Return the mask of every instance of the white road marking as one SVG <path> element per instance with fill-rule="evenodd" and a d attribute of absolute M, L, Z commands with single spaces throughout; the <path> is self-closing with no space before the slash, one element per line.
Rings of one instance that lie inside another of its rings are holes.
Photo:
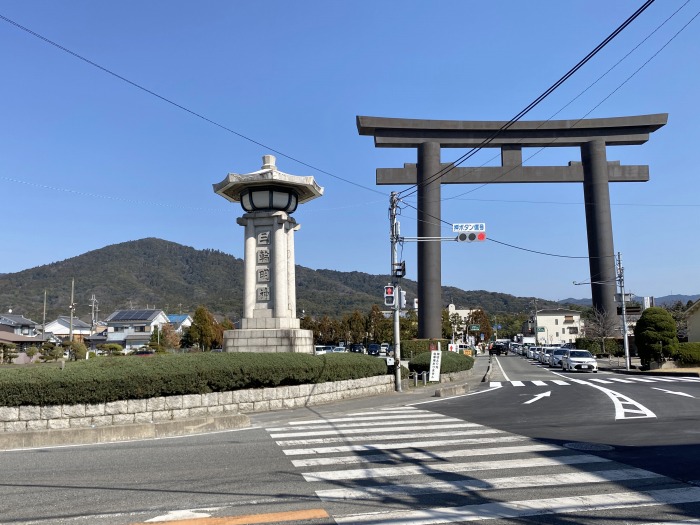
<path fill-rule="evenodd" d="M 444 439 L 439 440 L 409 441 L 404 441 L 392 443 L 334 446 L 291 449 L 283 449 L 284 453 L 289 456 L 320 454 L 328 454 L 348 452 L 361 452 L 370 451 L 393 450 L 408 448 L 424 448 L 436 446 L 465 445 L 473 445 L 503 443 L 522 441 L 527 437 L 516 435 L 511 436 L 493 436 L 482 438 Z M 430 436 L 435 437 L 432 433 Z"/>
<path fill-rule="evenodd" d="M 376 411 L 372 417 L 359 417 L 351 414 L 351 417 L 337 418 L 333 418 L 318 420 L 294 421 L 289 422 L 289 426 L 318 425 L 323 424 L 328 425 L 336 423 L 351 422 L 360 422 L 364 421 L 368 422 L 377 421 L 395 420 L 406 419 L 415 419 L 435 417 L 435 414 L 425 413 L 413 413 L 413 414 L 404 412 L 399 415 L 383 415 L 386 413 L 377 414 Z"/>
<path fill-rule="evenodd" d="M 552 382 L 558 385 L 563 386 L 569 386 L 570 384 L 569 382 L 561 380 L 552 380 Z"/>
<path fill-rule="evenodd" d="M 296 426 L 292 430 L 288 427 L 278 427 L 266 428 L 270 432 L 287 432 L 289 431 L 339 429 L 369 427 L 375 427 L 378 423 L 377 421 L 371 422 L 364 422 L 336 424 L 319 421 L 314 423 L 309 422 L 309 424 Z M 418 419 L 418 417 L 403 419 L 398 421 L 394 420 L 381 419 L 381 423 L 390 424 L 395 422 L 404 425 L 415 422 L 413 427 L 443 422 L 455 422 L 455 419 L 437 414 L 427 414 Z"/>
<path fill-rule="evenodd" d="M 551 393 L 551 391 L 547 391 L 547 392 L 536 395 L 535 397 L 523 403 L 524 404 L 530 404 L 535 402 L 544 397 L 550 397 Z"/>
<path fill-rule="evenodd" d="M 474 457 L 488 455 L 500 455 L 540 452 L 549 452 L 566 450 L 559 446 L 543 444 L 527 445 L 508 447 L 473 448 L 442 451 L 420 452 L 398 452 L 386 451 L 380 454 L 361 456 L 342 456 L 318 458 L 311 458 L 292 460 L 293 466 L 298 467 L 325 466 L 339 464 L 344 465 L 362 463 L 375 463 L 398 460 L 403 461 L 408 459 L 415 460 L 434 460 L 441 461 L 449 458 L 464 457 Z"/>
<path fill-rule="evenodd" d="M 370 486 L 359 488 L 319 490 L 315 493 L 323 500 L 329 501 L 358 500 L 379 500 L 400 495 L 414 496 L 424 494 L 447 492 L 499 490 L 504 489 L 555 486 L 573 484 L 588 484 L 657 478 L 664 478 L 661 475 L 641 469 L 629 468 L 591 472 L 575 472 L 569 473 L 512 477 L 459 480 L 445 482 L 432 482 L 409 484 Z"/>
<path fill-rule="evenodd" d="M 401 439 L 433 437 L 442 435 L 448 437 L 467 436 L 497 434 L 505 433 L 500 430 L 482 427 L 474 430 L 459 430 L 440 433 L 432 432 L 423 432 L 403 433 L 400 435 Z M 334 443 L 342 442 L 342 443 L 367 440 L 367 435 L 352 436 L 348 435 L 342 435 L 337 437 L 315 438 L 277 441 L 276 443 L 281 446 L 314 445 Z M 397 440 L 397 435 L 391 431 L 384 434 L 370 438 L 376 441 L 381 440 Z M 472 424 L 473 427 L 481 427 L 478 425 Z"/>
<path fill-rule="evenodd" d="M 498 388 L 502 387 L 502 383 L 500 382 L 495 382 L 493 381 L 489 383 L 489 386 L 492 388 Z"/>
<path fill-rule="evenodd" d="M 510 381 L 509 378 L 503 369 L 497 357 L 494 356 L 493 360 L 494 359 L 497 365 L 506 381 Z"/>
<path fill-rule="evenodd" d="M 532 383 L 536 386 L 547 386 L 547 384 L 545 381 L 533 380 Z"/>
<path fill-rule="evenodd" d="M 316 430 L 300 432 L 295 432 L 271 433 L 269 437 L 276 438 L 283 438 L 330 435 L 350 435 L 364 433 L 377 433 L 402 431 L 429 430 L 455 429 L 468 428 L 474 428 L 476 425 L 472 423 L 458 422 L 453 419 L 446 419 L 444 424 L 427 424 L 425 425 L 419 424 L 404 426 L 385 426 L 369 428 L 353 428 L 343 429 L 339 431 L 331 429 L 327 430 Z"/>
<path fill-rule="evenodd" d="M 682 396 L 687 397 L 694 398 L 694 396 L 693 395 L 682 392 L 674 391 L 667 390 L 655 387 L 651 388 L 665 393 Z"/>
<path fill-rule="evenodd" d="M 391 477 L 418 475 L 429 475 L 441 473 L 457 473 L 499 469 L 545 467 L 578 464 L 601 463 L 607 463 L 611 460 L 585 454 L 561 456 L 554 458 L 548 458 L 542 457 L 507 460 L 442 464 L 418 465 L 410 465 L 398 467 L 383 467 L 364 469 L 355 469 L 336 471 L 307 472 L 302 474 L 305 479 L 310 482 L 367 479 L 383 479 Z"/>
<path fill-rule="evenodd" d="M 632 383 L 634 382 L 628 379 L 618 378 L 611 377 L 609 380 L 610 381 L 622 383 Z"/>
<path fill-rule="evenodd" d="M 569 497 L 491 503 L 458 507 L 445 507 L 412 511 L 396 511 L 340 516 L 335 517 L 336 523 L 391 525 L 407 524 L 416 525 L 430 525 L 466 521 L 478 521 L 490 519 L 502 519 L 551 514 L 665 505 L 673 505 L 700 501 L 700 488 L 683 488 L 638 492 L 627 492 Z"/>
<path fill-rule="evenodd" d="M 589 380 L 591 381 L 602 384 L 612 384 L 613 382 L 609 380 L 596 378 L 593 378 Z"/>
<path fill-rule="evenodd" d="M 511 381 L 512 386 L 518 387 L 522 387 L 526 385 L 521 381 Z"/>

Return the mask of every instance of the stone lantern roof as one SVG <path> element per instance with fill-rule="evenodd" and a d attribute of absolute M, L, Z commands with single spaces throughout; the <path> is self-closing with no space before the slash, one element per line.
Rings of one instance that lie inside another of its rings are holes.
<path fill-rule="evenodd" d="M 264 155 L 262 169 L 246 174 L 229 173 L 221 182 L 213 185 L 214 192 L 232 202 L 241 202 L 241 194 L 246 190 L 257 187 L 271 187 L 283 190 L 292 190 L 297 196 L 299 203 L 304 203 L 323 195 L 324 189 L 317 184 L 312 176 L 296 176 L 279 171 L 275 164 L 276 158 L 271 155 Z"/>

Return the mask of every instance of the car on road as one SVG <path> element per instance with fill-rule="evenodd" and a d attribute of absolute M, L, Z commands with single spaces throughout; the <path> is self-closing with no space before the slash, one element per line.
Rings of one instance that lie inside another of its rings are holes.
<path fill-rule="evenodd" d="M 357 353 L 365 354 L 366 350 L 363 344 L 359 343 L 355 343 L 350 346 L 350 352 Z"/>
<path fill-rule="evenodd" d="M 382 343 L 380 353 L 386 355 L 388 354 L 389 348 L 390 347 L 389 343 Z"/>
<path fill-rule="evenodd" d="M 540 347 L 534 346 L 532 346 L 528 348 L 528 352 L 527 356 L 530 360 L 531 359 L 537 360 L 539 356 Z"/>
<path fill-rule="evenodd" d="M 561 359 L 561 364 L 562 370 L 569 371 L 589 371 L 597 373 L 598 367 L 595 357 L 587 350 L 567 349 Z"/>
<path fill-rule="evenodd" d="M 347 351 L 346 347 L 344 346 L 334 346 L 336 347 L 332 347 L 331 352 L 334 353 L 343 353 Z"/>
<path fill-rule="evenodd" d="M 506 345 L 505 345 L 501 343 L 494 343 L 489 350 L 489 355 L 496 355 L 498 356 L 503 355 L 507 355 L 508 351 Z"/>
<path fill-rule="evenodd" d="M 381 352 L 381 345 L 374 343 L 370 343 L 367 348 L 367 353 L 368 355 L 379 356 Z"/>
<path fill-rule="evenodd" d="M 538 357 L 539 362 L 543 364 L 549 364 L 549 358 L 554 349 L 553 347 L 545 347 L 541 349 L 541 350 Z"/>
<path fill-rule="evenodd" d="M 326 353 L 331 352 L 333 351 L 333 347 L 328 345 L 318 345 L 314 346 L 314 354 L 317 355 L 322 355 Z"/>
<path fill-rule="evenodd" d="M 566 348 L 555 348 L 549 357 L 549 367 L 555 367 L 559 368 L 561 365 L 561 360 L 563 356 L 567 350 Z"/>

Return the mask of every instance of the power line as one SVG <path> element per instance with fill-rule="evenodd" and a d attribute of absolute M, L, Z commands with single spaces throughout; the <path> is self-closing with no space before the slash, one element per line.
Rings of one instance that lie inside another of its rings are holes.
<path fill-rule="evenodd" d="M 420 185 L 428 185 L 438 180 L 464 162 L 475 154 L 522 118 L 572 76 L 598 53 L 628 26 L 650 6 L 656 0 L 647 0 L 644 4 L 582 59 L 564 75 L 516 115 L 483 141 L 481 144 L 473 148 L 456 161 L 441 169 L 436 173 L 432 175 L 425 181 L 405 190 L 399 192 L 400 195 L 408 191 L 411 191 L 405 196 L 409 196 L 417 192 Z"/>
<path fill-rule="evenodd" d="M 323 174 L 372 192 L 387 196 L 387 193 L 344 178 L 312 165 L 232 129 L 220 123 L 182 105 L 143 86 L 73 51 L 26 27 L 1 14 L 1 19 L 39 39 L 76 58 L 156 98 L 206 122 L 238 137 L 261 147 L 280 156 Z"/>

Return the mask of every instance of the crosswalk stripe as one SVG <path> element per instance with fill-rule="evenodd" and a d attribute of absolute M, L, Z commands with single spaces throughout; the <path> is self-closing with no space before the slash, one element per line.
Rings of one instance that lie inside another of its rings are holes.
<path fill-rule="evenodd" d="M 614 382 L 609 380 L 596 378 L 591 378 L 590 381 L 602 384 L 611 384 Z"/>
<path fill-rule="evenodd" d="M 552 380 L 552 382 L 558 385 L 564 386 L 568 386 L 571 384 L 567 382 L 562 380 Z"/>
<path fill-rule="evenodd" d="M 491 436 L 483 438 L 446 439 L 440 440 L 408 441 L 402 441 L 394 443 L 334 446 L 291 449 L 284 449 L 283 451 L 287 456 L 322 454 L 328 454 L 348 452 L 359 452 L 385 450 L 398 450 L 408 448 L 423 448 L 439 446 L 472 445 L 507 443 L 522 441 L 529 438 L 512 434 L 511 436 Z M 432 433 L 430 437 L 435 437 Z"/>
<path fill-rule="evenodd" d="M 404 433 L 400 435 L 401 439 L 409 439 L 442 436 L 448 437 L 481 435 L 500 434 L 505 432 L 500 430 L 488 428 L 480 428 L 471 430 L 452 430 L 449 432 L 438 433 L 421 431 L 422 432 Z M 280 446 L 288 446 L 307 445 L 336 443 L 340 442 L 365 441 L 369 438 L 365 435 L 354 436 L 348 435 L 342 435 L 338 437 L 312 438 L 292 440 L 283 440 L 275 442 Z M 375 441 L 380 440 L 391 440 L 396 441 L 397 435 L 393 433 L 381 434 L 370 438 Z"/>
<path fill-rule="evenodd" d="M 653 383 L 654 381 L 653 379 L 649 378 L 633 377 L 635 378 L 630 378 L 638 382 Z"/>
<path fill-rule="evenodd" d="M 490 381 L 490 387 L 493 388 L 497 388 L 502 386 L 501 382 L 496 382 L 492 381 L 491 383 Z"/>
<path fill-rule="evenodd" d="M 370 428 L 355 428 L 343 429 L 339 431 L 331 429 L 329 430 L 318 430 L 299 432 L 270 433 L 272 438 L 284 438 L 329 435 L 349 435 L 361 433 L 371 433 L 396 432 L 405 430 L 410 431 L 420 428 L 422 430 L 437 430 L 448 429 L 473 428 L 478 425 L 471 423 L 465 423 L 447 422 L 443 424 L 420 425 L 400 426 L 386 426 Z M 446 420 L 450 422 L 456 420 Z"/>
<path fill-rule="evenodd" d="M 409 523 L 413 525 L 430 525 L 460 521 L 477 521 L 489 519 L 501 519 L 550 514 L 554 514 L 598 510 L 606 510 L 645 506 L 672 505 L 700 501 L 700 488 L 689 487 L 687 488 L 656 490 L 640 492 L 626 492 L 592 495 L 578 495 L 574 497 L 567 497 L 490 503 L 457 507 L 445 507 L 412 511 L 394 511 L 344 516 L 335 516 L 336 524 L 348 523 L 369 525 L 371 524 L 396 525 Z"/>
<path fill-rule="evenodd" d="M 612 378 L 612 377 L 608 379 L 613 382 L 626 383 L 633 383 L 633 381 L 629 380 L 630 379 L 616 378 Z"/>
<path fill-rule="evenodd" d="M 526 385 L 521 381 L 511 381 L 511 384 L 516 387 L 521 387 Z"/>
<path fill-rule="evenodd" d="M 373 416 L 359 417 L 354 415 L 350 417 L 338 418 L 332 418 L 320 420 L 308 421 L 289 421 L 290 426 L 319 425 L 323 424 L 328 425 L 337 423 L 352 422 L 363 422 L 403 420 L 434 418 L 437 417 L 436 414 L 426 413 L 417 413 L 411 414 L 405 412 L 399 415 L 386 415 L 383 413 L 379 415 L 375 412 Z"/>
<path fill-rule="evenodd" d="M 266 429 L 270 432 L 283 432 L 293 430 L 295 431 L 308 430 L 343 429 L 350 428 L 373 427 L 377 425 L 378 421 L 362 421 L 355 423 L 327 423 L 322 421 L 297 426 L 292 429 L 288 427 L 274 427 Z M 428 419 L 424 417 L 420 418 L 405 419 L 398 421 L 387 421 L 387 419 L 381 419 L 382 422 L 388 424 L 396 422 L 404 425 L 413 421 L 418 425 L 423 425 L 429 423 L 434 424 L 444 422 L 453 422 L 456 420 L 437 414 L 433 414 L 432 418 Z"/>
<path fill-rule="evenodd" d="M 534 444 L 521 446 L 505 447 L 475 448 L 425 452 L 407 452 L 394 453 L 387 451 L 381 454 L 362 456 L 339 456 L 327 458 L 309 458 L 291 461 L 295 467 L 324 466 L 338 464 L 344 465 L 362 463 L 377 463 L 389 461 L 394 461 L 398 458 L 416 460 L 445 460 L 449 458 L 466 457 L 476 457 L 486 455 L 501 455 L 525 453 L 561 451 L 565 449 L 555 445 Z"/>
<path fill-rule="evenodd" d="M 535 380 L 531 382 L 537 386 L 547 386 L 547 383 L 543 381 Z"/>
<path fill-rule="evenodd" d="M 578 472 L 544 475 L 458 480 L 447 482 L 433 482 L 395 485 L 373 486 L 357 488 L 317 490 L 316 494 L 323 500 L 327 501 L 340 500 L 381 500 L 399 495 L 414 496 L 418 495 L 445 492 L 472 491 L 482 491 L 506 489 L 555 486 L 569 484 L 591 484 L 657 478 L 664 478 L 660 475 L 646 470 L 632 468 L 590 472 Z"/>
<path fill-rule="evenodd" d="M 512 460 L 486 461 L 462 463 L 417 465 L 411 465 L 399 467 L 382 467 L 367 469 L 354 469 L 338 471 L 329 471 L 309 472 L 301 473 L 308 482 L 366 479 L 419 475 L 428 475 L 442 473 L 456 473 L 511 468 L 525 468 L 596 463 L 605 463 L 611 460 L 585 454 L 549 458 L 542 457 Z"/>

